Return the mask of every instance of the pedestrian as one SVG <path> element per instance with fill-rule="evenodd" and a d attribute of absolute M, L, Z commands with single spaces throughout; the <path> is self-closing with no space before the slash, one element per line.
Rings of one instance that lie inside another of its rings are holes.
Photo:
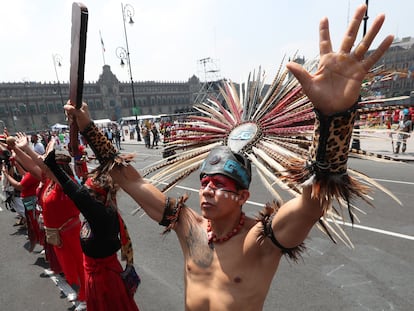
<path fill-rule="evenodd" d="M 358 98 L 362 81 L 372 66 L 377 62 L 393 41 L 393 36 L 387 36 L 373 53 L 365 54 L 382 26 L 384 15 L 377 17 L 361 43 L 351 51 L 367 7 L 363 5 L 357 9 L 338 53 L 333 52 L 330 40 L 328 22 L 326 18 L 320 22 L 320 54 L 319 69 L 310 74 L 297 63 L 290 63 L 286 66 L 298 80 L 303 90 L 318 112 L 310 162 L 301 172 L 311 178 L 302 182 L 300 176 L 301 195 L 280 206 L 267 206 L 259 220 L 245 216 L 242 208 L 250 196 L 249 187 L 251 180 L 250 161 L 241 154 L 233 152 L 226 145 L 213 148 L 201 166 L 199 198 L 201 214 L 185 205 L 186 196 L 175 199 L 167 196 L 141 176 L 139 172 L 108 144 L 101 144 L 101 137 L 96 137 L 96 127 L 91 120 L 85 103 L 79 111 L 69 104 L 64 107 L 71 120 L 75 120 L 79 128 L 97 154 L 102 166 L 108 168 L 115 182 L 135 200 L 154 221 L 166 227 L 166 231 L 175 230 L 184 256 L 185 302 L 186 310 L 262 310 L 265 299 L 281 259 L 284 254 L 295 260 L 299 257 L 305 239 L 335 198 L 347 202 L 349 195 L 364 196 L 367 187 L 354 188 L 348 179 L 346 172 L 347 155 L 356 111 L 355 103 Z M 317 135 L 321 128 L 327 129 L 326 135 Z M 338 149 L 337 141 L 346 141 L 345 145 Z M 339 152 L 328 152 L 332 149 Z"/>
<path fill-rule="evenodd" d="M 408 108 L 404 108 L 402 114 L 403 112 L 403 118 L 399 123 L 397 129 L 396 129 L 398 133 L 397 136 L 397 142 L 396 146 L 395 153 L 399 153 L 401 145 L 403 145 L 402 146 L 401 150 L 403 154 L 406 151 L 407 147 L 407 140 L 410 136 L 411 131 L 412 132 L 413 128 L 413 124 L 411 118 L 410 112 Z"/>
<path fill-rule="evenodd" d="M 119 150 L 121 150 L 121 130 L 117 127 L 115 130 L 114 137 L 115 135 L 115 140 L 116 148 Z"/>
<path fill-rule="evenodd" d="M 146 148 L 150 148 L 150 132 L 147 126 L 145 124 L 142 129 L 142 135 L 145 145 Z"/>
<path fill-rule="evenodd" d="M 153 124 L 151 130 L 151 131 L 153 138 L 152 144 L 151 148 L 157 147 L 155 148 L 158 149 L 159 136 L 159 132 L 155 124 Z"/>
<path fill-rule="evenodd" d="M 141 133 L 140 135 L 141 130 L 139 124 L 136 124 L 135 128 L 137 135 L 137 141 L 141 141 L 142 140 L 141 137 Z"/>
<path fill-rule="evenodd" d="M 88 173 L 88 166 L 87 168 L 88 156 L 87 151 L 85 145 L 79 144 L 78 147 L 78 154 L 74 156 L 74 158 L 75 166 L 74 164 L 75 173 L 80 182 L 86 180 Z"/>
<path fill-rule="evenodd" d="M 38 141 L 38 136 L 37 134 L 33 134 L 32 136 L 31 134 L 31 143 L 32 141 L 34 151 L 39 154 L 42 155 L 45 153 L 45 148 L 43 144 Z"/>
<path fill-rule="evenodd" d="M 130 294 L 121 277 L 123 270 L 117 256 L 117 251 L 122 248 L 122 255 L 126 257 L 130 269 L 133 269 L 133 252 L 128 233 L 126 242 L 121 243 L 123 234 L 122 230 L 127 233 L 126 228 L 117 208 L 116 199 L 117 186 L 113 182 L 109 174 L 101 174 L 97 171 L 92 172 L 83 186 L 73 181 L 56 162 L 55 152 L 51 151 L 45 159 L 45 163 L 49 168 L 62 186 L 63 190 L 73 201 L 86 220 L 82 223 L 81 238 L 82 250 L 84 254 L 84 265 L 86 276 L 86 302 L 88 311 L 110 311 L 114 310 L 133 311 L 138 309 L 133 297 L 135 286 Z"/>
<path fill-rule="evenodd" d="M 129 126 L 130 138 L 130 140 L 133 140 L 134 139 L 134 135 L 135 129 L 133 125 L 131 123 Z"/>

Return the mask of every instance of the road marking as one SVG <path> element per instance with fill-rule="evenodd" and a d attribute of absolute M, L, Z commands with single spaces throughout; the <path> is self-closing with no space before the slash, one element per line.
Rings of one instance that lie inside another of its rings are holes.
<path fill-rule="evenodd" d="M 329 276 L 337 271 L 341 269 L 346 265 L 342 264 L 340 265 L 336 268 L 327 273 L 326 275 Z"/>
<path fill-rule="evenodd" d="M 360 282 L 352 283 L 347 285 L 343 284 L 340 286 L 341 288 L 352 287 L 363 285 L 370 284 L 373 282 L 371 281 L 362 281 L 364 282 Z"/>
<path fill-rule="evenodd" d="M 348 223 L 339 223 L 338 221 L 338 224 L 342 225 L 359 229 L 363 230 L 370 231 L 396 237 L 404 239 L 413 240 L 414 240 L 414 236 L 411 236 L 403 234 L 393 232 L 375 228 L 356 224 Z"/>
<path fill-rule="evenodd" d="M 394 180 L 380 179 L 375 179 L 373 180 L 379 181 L 391 183 L 403 184 L 410 185 L 414 185 L 414 182 L 398 181 Z"/>

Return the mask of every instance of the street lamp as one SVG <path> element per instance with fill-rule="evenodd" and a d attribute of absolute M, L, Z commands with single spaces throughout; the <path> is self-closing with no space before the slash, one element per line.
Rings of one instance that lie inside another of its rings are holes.
<path fill-rule="evenodd" d="M 366 4 L 367 10 L 366 8 L 365 14 L 363 18 L 364 23 L 363 24 L 363 38 L 365 37 L 367 29 L 368 13 L 368 4 L 369 0 L 365 0 Z M 360 142 L 359 133 L 357 132 L 358 133 L 354 135 L 354 139 L 352 141 L 352 146 L 351 144 L 352 149 L 355 149 L 360 150 Z M 359 130 L 360 128 L 359 124 L 356 124 L 353 128 Z M 356 121 L 357 123 L 360 119 L 359 114 L 357 114 L 356 117 Z M 361 94 L 358 99 L 358 102 L 362 101 L 361 100 Z"/>
<path fill-rule="evenodd" d="M 122 47 L 118 47 L 116 50 L 116 54 L 118 58 L 120 58 L 121 62 L 121 66 L 124 66 L 126 60 L 128 68 L 131 84 L 133 107 L 135 117 L 137 134 L 137 140 L 141 142 L 141 137 L 138 128 L 137 106 L 135 98 L 134 82 L 133 80 L 129 48 L 126 27 L 126 19 L 129 19 L 128 23 L 132 25 L 134 24 L 133 17 L 135 13 L 134 9 L 131 5 L 127 4 L 124 5 L 121 3 L 123 21 L 124 33 L 126 49 Z"/>
<path fill-rule="evenodd" d="M 60 82 L 56 66 L 60 67 L 62 66 L 61 61 L 62 63 L 62 57 L 58 54 L 52 54 L 53 63 L 56 76 L 58 87 L 59 92 L 61 100 L 62 106 L 64 106 L 64 102 L 62 94 Z"/>

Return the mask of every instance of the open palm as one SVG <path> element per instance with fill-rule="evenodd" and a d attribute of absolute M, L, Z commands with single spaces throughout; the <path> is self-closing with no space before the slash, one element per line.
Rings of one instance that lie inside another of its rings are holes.
<path fill-rule="evenodd" d="M 368 56 L 364 57 L 369 48 L 384 22 L 385 16 L 382 14 L 375 19 L 370 29 L 361 42 L 351 51 L 353 46 L 362 20 L 366 10 L 366 5 L 361 5 L 357 10 L 352 21 L 349 26 L 341 45 L 339 52 L 333 52 L 329 31 L 329 24 L 327 18 L 322 19 L 320 23 L 320 58 L 318 70 L 313 74 L 311 74 L 298 64 L 292 62 L 287 65 L 289 70 L 294 74 L 301 84 L 305 93 L 313 103 L 315 107 L 320 110 L 323 114 L 328 115 L 346 110 L 354 104 L 359 96 L 361 84 L 363 79 L 370 69 L 380 58 L 385 52 L 391 44 L 393 40 L 393 36 L 387 36 L 382 42 L 378 48 Z"/>

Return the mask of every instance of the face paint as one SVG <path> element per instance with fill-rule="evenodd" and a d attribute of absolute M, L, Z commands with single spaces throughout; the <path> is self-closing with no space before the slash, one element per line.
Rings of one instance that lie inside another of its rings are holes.
<path fill-rule="evenodd" d="M 232 196 L 237 193 L 238 189 L 235 181 L 225 176 L 221 175 L 206 175 L 201 179 L 200 183 L 201 182 L 200 190 L 204 190 L 207 188 L 212 190 L 215 192 L 228 192 L 233 193 Z M 228 195 L 230 194 L 225 194 Z"/>

